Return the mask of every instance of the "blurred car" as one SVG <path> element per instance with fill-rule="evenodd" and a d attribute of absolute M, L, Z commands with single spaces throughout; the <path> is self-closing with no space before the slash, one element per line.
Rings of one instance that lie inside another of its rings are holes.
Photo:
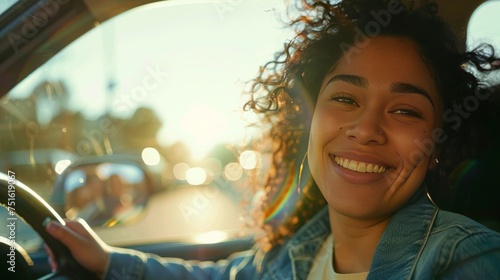
<path fill-rule="evenodd" d="M 246 150 L 247 143 L 261 132 L 249 125 L 255 116 L 243 110 L 245 86 L 293 33 L 280 23 L 286 19 L 285 1 L 272 0 L 170 1 L 135 0 L 14 0 L 0 2 L 0 172 L 13 174 L 48 201 L 61 216 L 70 218 L 83 217 L 108 244 L 150 252 L 160 255 L 199 260 L 219 260 L 234 252 L 250 248 L 253 243 L 251 212 L 254 189 L 248 180 L 250 173 L 264 175 L 266 171 L 266 151 Z M 444 1 L 439 1 L 439 11 L 462 36 L 462 45 L 475 45 L 487 37 L 497 41 L 487 41 L 500 47 L 500 35 L 494 27 L 499 25 L 496 16 L 500 10 L 499 1 Z M 42 239 L 20 219 L 17 223 L 16 243 L 25 248 L 33 261 L 32 276 L 39 277 L 50 272 Z M 0 219 L 7 220 L 9 211 L 1 206 Z M 0 226 L 0 236 L 9 236 L 8 229 Z M 500 81 L 490 77 L 492 85 Z"/>

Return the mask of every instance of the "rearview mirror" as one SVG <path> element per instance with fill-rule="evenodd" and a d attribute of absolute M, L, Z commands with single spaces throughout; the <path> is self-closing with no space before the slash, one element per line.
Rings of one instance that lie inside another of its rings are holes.
<path fill-rule="evenodd" d="M 150 193 L 151 188 L 147 174 L 140 165 L 131 161 L 110 160 L 104 158 L 100 160 L 95 160 L 71 165 L 62 173 L 54 190 L 54 202 L 58 202 L 60 214 L 71 219 L 82 218 L 91 226 L 104 226 L 109 227 L 121 224 L 128 224 L 136 221 Z"/>

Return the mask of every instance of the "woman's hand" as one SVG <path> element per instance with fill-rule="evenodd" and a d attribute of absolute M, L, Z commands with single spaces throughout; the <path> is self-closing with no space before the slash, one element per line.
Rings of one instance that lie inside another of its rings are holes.
<path fill-rule="evenodd" d="M 70 251 L 77 262 L 90 271 L 102 276 L 105 271 L 109 255 L 109 246 L 104 243 L 92 230 L 84 220 L 79 219 L 75 221 L 71 220 L 66 220 L 66 226 L 62 226 L 59 222 L 53 221 L 49 222 L 46 226 L 47 232 L 67 246 Z M 47 252 L 49 256 L 49 262 L 53 270 L 57 269 L 57 263 L 50 248 L 46 247 Z"/>

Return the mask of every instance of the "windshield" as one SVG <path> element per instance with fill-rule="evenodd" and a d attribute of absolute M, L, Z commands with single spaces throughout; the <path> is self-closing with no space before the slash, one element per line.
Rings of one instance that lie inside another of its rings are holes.
<path fill-rule="evenodd" d="M 0 2 L 0 16 L 5 12 L 11 7 L 15 5 L 15 4 L 19 2 L 19 0 L 2 0 L 4 1 Z"/>
<path fill-rule="evenodd" d="M 239 220 L 247 209 L 239 203 L 246 194 L 245 181 L 248 172 L 260 167 L 258 163 L 259 151 L 244 151 L 245 144 L 259 133 L 248 126 L 253 116 L 242 111 L 246 96 L 242 95 L 247 84 L 257 73 L 261 65 L 272 59 L 274 54 L 292 34 L 283 28 L 279 18 L 284 16 L 283 6 L 276 1 L 243 1 L 239 3 L 212 2 L 180 5 L 178 0 L 168 3 L 152 4 L 129 11 L 99 25 L 63 50 L 17 85 L 1 101 L 0 168 L 2 172 L 15 171 L 16 178 L 28 185 L 45 199 L 50 202 L 57 177 L 73 162 L 91 156 L 117 154 L 137 155 L 155 176 L 161 177 L 155 188 L 173 189 L 180 186 L 198 186 L 221 190 L 233 205 L 238 205 Z M 148 236 L 142 227 L 136 231 L 143 236 L 130 237 L 136 242 L 146 242 Z M 118 239 L 115 231 L 106 241 L 112 243 Z M 182 208 L 180 213 L 189 214 L 193 207 Z M 19 233 L 17 242 L 25 246 Z M 163 229 L 162 236 L 170 236 Z M 203 197 L 210 197 L 205 191 Z"/>
<path fill-rule="evenodd" d="M 498 11 L 500 8 L 500 1 L 488 1 L 476 9 L 471 18 L 468 26 L 467 37 L 467 43 L 469 48 L 471 49 L 485 43 L 493 45 L 497 51 L 500 47 L 500 31 L 497 26 L 500 26 L 500 19 L 498 16 Z M 500 84 L 500 78 L 491 73 L 485 81 L 491 84 L 491 85 Z"/>

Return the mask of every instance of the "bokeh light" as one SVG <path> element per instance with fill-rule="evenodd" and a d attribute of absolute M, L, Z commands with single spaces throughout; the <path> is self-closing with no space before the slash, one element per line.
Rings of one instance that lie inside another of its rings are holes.
<path fill-rule="evenodd" d="M 177 163 L 173 168 L 174 175 L 177 180 L 186 180 L 186 174 L 187 172 L 190 168 L 188 164 L 184 163 Z"/>
<path fill-rule="evenodd" d="M 207 177 L 208 177 L 206 172 L 203 168 L 199 167 L 194 167 L 187 170 L 186 174 L 186 178 L 187 182 L 191 185 L 200 185 L 204 183 L 207 179 Z"/>
<path fill-rule="evenodd" d="M 142 152 L 142 158 L 145 164 L 150 165 L 158 165 L 160 162 L 160 156 L 159 152 L 156 149 L 149 147 L 145 148 L 144 148 Z"/>
<path fill-rule="evenodd" d="M 256 168 L 258 163 L 258 153 L 254 151 L 250 150 L 249 150 L 242 152 L 239 158 L 240 165 L 245 169 L 247 170 L 251 170 Z"/>
<path fill-rule="evenodd" d="M 243 170 L 240 164 L 235 162 L 231 163 L 229 163 L 224 169 L 224 175 L 226 178 L 227 179 L 231 181 L 235 181 L 239 180 L 242 176 L 243 174 Z"/>

